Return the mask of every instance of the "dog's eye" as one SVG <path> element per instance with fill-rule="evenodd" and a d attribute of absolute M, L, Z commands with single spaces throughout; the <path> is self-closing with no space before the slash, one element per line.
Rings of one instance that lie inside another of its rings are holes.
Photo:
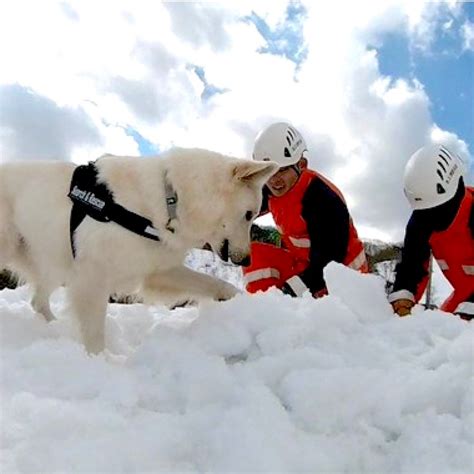
<path fill-rule="evenodd" d="M 253 212 L 251 211 L 247 211 L 245 215 L 245 219 L 248 221 L 251 221 L 253 216 Z"/>

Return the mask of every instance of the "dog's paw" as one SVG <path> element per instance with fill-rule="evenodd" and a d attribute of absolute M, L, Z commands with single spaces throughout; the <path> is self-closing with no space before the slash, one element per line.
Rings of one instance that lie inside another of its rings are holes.
<path fill-rule="evenodd" d="M 214 299 L 217 301 L 224 301 L 228 300 L 232 298 L 242 292 L 238 288 L 231 284 L 226 282 L 222 282 L 219 286 L 215 295 L 214 294 Z"/>

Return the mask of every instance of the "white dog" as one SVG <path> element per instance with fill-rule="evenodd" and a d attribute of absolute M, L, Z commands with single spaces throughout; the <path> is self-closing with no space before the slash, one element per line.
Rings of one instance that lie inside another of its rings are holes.
<path fill-rule="evenodd" d="M 239 291 L 233 285 L 185 267 L 183 261 L 187 250 L 209 244 L 222 259 L 245 265 L 249 259 L 249 229 L 260 208 L 263 184 L 278 169 L 276 164 L 237 159 L 200 149 L 175 149 L 159 157 L 142 158 L 105 155 L 97 160 L 94 168 L 99 186 L 106 186 L 113 200 L 123 211 L 117 219 L 105 217 L 105 222 L 97 221 L 93 214 L 109 207 L 100 196 L 81 188 L 82 184 L 71 186 L 72 177 L 79 168 L 69 162 L 13 162 L 0 165 L 0 268 L 9 267 L 18 273 L 35 288 L 31 306 L 48 320 L 54 319 L 49 306 L 49 296 L 54 289 L 62 285 L 68 287 L 68 297 L 72 312 L 78 318 L 85 346 L 91 354 L 104 350 L 104 332 L 106 308 L 109 294 L 141 291 L 149 299 L 169 302 L 187 298 L 196 299 L 209 297 L 218 300 L 229 299 Z M 70 229 L 72 201 L 82 218 Z M 133 230 L 124 227 L 123 220 L 133 224 Z M 90 215 L 83 212 L 88 207 L 94 211 Z M 135 232 L 135 227 L 141 230 L 141 236 Z"/>

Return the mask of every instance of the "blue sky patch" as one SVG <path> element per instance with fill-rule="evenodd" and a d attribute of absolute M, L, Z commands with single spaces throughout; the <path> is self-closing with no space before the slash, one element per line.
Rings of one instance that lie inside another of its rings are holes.
<path fill-rule="evenodd" d="M 139 147 L 139 151 L 141 156 L 155 155 L 159 153 L 159 148 L 140 134 L 139 132 L 130 126 L 126 126 L 128 127 L 124 127 L 125 133 L 133 138 Z"/>
<path fill-rule="evenodd" d="M 434 40 L 427 52 L 410 43 L 409 37 L 405 34 L 389 34 L 382 38 L 382 45 L 376 48 L 378 53 L 380 73 L 394 78 L 417 79 L 424 85 L 426 91 L 432 102 L 431 112 L 434 120 L 441 128 L 455 133 L 469 145 L 471 155 L 474 151 L 474 55 L 472 51 L 463 50 L 462 26 L 466 19 L 472 20 L 474 13 L 474 4 L 466 3 L 462 5 L 461 14 L 456 17 L 447 12 L 435 25 Z"/>
<path fill-rule="evenodd" d="M 208 83 L 206 77 L 204 68 L 196 65 L 191 65 L 190 67 L 195 73 L 204 85 L 204 89 L 201 95 L 201 99 L 204 101 L 208 100 L 211 97 L 217 94 L 226 93 L 227 89 L 218 87 Z"/>
<path fill-rule="evenodd" d="M 267 53 L 284 56 L 298 65 L 303 62 L 307 55 L 307 48 L 305 47 L 302 27 L 306 14 L 306 9 L 300 2 L 290 2 L 287 7 L 285 21 L 272 30 L 264 20 L 254 12 L 250 15 L 244 18 L 244 20 L 253 23 L 267 43 L 265 47 L 259 49 L 259 53 Z"/>

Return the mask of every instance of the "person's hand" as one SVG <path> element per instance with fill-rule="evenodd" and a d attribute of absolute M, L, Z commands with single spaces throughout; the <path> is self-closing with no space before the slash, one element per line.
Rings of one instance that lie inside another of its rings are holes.
<path fill-rule="evenodd" d="M 313 297 L 317 299 L 328 295 L 328 291 L 327 288 L 324 288 L 320 290 L 313 293 Z"/>
<path fill-rule="evenodd" d="M 403 317 L 411 314 L 411 310 L 415 303 L 412 301 L 408 299 L 399 299 L 392 302 L 391 303 L 392 307 L 394 311 L 398 316 Z"/>

